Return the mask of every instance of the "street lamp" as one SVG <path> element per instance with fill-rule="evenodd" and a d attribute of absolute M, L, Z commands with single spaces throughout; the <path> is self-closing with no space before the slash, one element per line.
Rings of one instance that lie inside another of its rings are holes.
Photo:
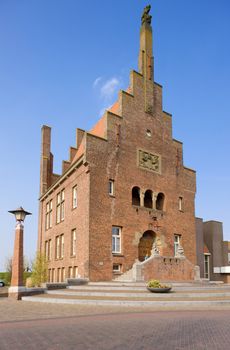
<path fill-rule="evenodd" d="M 8 212 L 14 214 L 16 219 L 16 222 L 24 222 L 26 216 L 28 215 L 32 215 L 31 213 L 26 211 L 21 207 L 18 208 L 18 209 L 10 211 Z"/>
<path fill-rule="evenodd" d="M 31 213 L 26 211 L 21 207 L 17 209 L 8 212 L 15 215 L 16 221 L 15 233 L 14 252 L 12 262 L 12 269 L 11 286 L 9 289 L 9 296 L 20 300 L 22 295 L 25 293 L 26 289 L 23 285 L 23 273 L 24 269 L 23 258 L 23 234 L 24 228 L 23 223 L 27 215 L 31 215 Z"/>

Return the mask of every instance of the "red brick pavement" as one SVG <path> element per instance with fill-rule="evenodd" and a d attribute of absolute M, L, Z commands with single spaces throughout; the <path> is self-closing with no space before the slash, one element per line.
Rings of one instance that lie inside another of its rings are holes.
<path fill-rule="evenodd" d="M 186 311 L 174 312 L 170 311 L 166 312 L 107 314 L 99 315 L 71 317 L 65 317 L 41 320 L 31 320 L 0 322 L 0 350 L 64 350 L 74 349 L 81 350 L 94 349 L 103 350 L 138 349 L 175 350 L 190 349 L 196 350 L 203 349 L 214 350 L 222 349 L 220 350 L 230 349 L 230 311 Z"/>

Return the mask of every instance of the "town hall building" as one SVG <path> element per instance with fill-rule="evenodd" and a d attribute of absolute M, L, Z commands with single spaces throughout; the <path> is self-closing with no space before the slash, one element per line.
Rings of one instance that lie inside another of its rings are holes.
<path fill-rule="evenodd" d="M 89 131 L 76 128 L 76 145 L 69 150 L 69 160 L 63 162 L 61 175 L 53 174 L 53 156 L 51 152 L 51 127 L 42 126 L 42 144 L 40 174 L 40 199 L 38 249 L 45 254 L 48 264 L 49 282 L 61 282 L 67 278 L 80 277 L 95 281 L 108 281 L 116 279 L 147 280 L 151 278 L 184 281 L 205 278 L 209 279 L 214 266 L 211 266 L 212 244 L 205 243 L 201 219 L 195 219 L 196 172 L 183 164 L 183 143 L 172 136 L 172 115 L 162 109 L 162 86 L 154 81 L 154 62 L 152 50 L 152 34 L 150 6 L 146 6 L 143 13 L 140 34 L 140 48 L 138 62 L 138 72 L 130 71 L 130 84 L 126 91 L 120 91 L 117 100 L 112 107 L 107 110 L 95 126 Z M 218 232 L 221 231 L 220 223 L 216 223 Z M 209 225 L 208 231 L 213 231 L 213 226 Z M 219 260 L 219 267 L 225 264 Z"/>

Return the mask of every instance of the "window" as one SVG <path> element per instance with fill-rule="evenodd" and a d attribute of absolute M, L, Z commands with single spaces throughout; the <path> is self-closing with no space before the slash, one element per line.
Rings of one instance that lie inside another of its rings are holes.
<path fill-rule="evenodd" d="M 58 236 L 56 236 L 55 245 L 56 245 L 55 250 L 55 257 L 56 259 L 60 259 L 64 257 L 64 234 Z"/>
<path fill-rule="evenodd" d="M 164 203 L 165 197 L 163 193 L 158 193 L 156 201 L 156 209 L 159 210 L 163 210 L 164 208 Z"/>
<path fill-rule="evenodd" d="M 73 268 L 73 277 L 76 278 L 78 277 L 78 268 L 79 267 L 75 266 Z"/>
<path fill-rule="evenodd" d="M 176 256 L 178 251 L 179 245 L 180 247 L 181 235 L 175 234 L 174 237 L 174 255 Z"/>
<path fill-rule="evenodd" d="M 56 222 L 59 223 L 64 220 L 64 213 L 65 209 L 64 204 L 64 190 L 63 190 L 57 194 L 57 200 L 56 217 Z"/>
<path fill-rule="evenodd" d="M 136 186 L 132 188 L 132 205 L 139 206 L 140 206 L 140 188 Z"/>
<path fill-rule="evenodd" d="M 116 273 L 120 273 L 121 271 L 121 264 L 113 264 L 113 272 Z"/>
<path fill-rule="evenodd" d="M 76 266 L 70 266 L 68 270 L 68 277 L 71 278 L 77 278 L 78 276 L 78 267 Z"/>
<path fill-rule="evenodd" d="M 61 245 L 61 258 L 65 257 L 64 256 L 64 235 L 63 233 L 60 237 Z"/>
<path fill-rule="evenodd" d="M 210 278 L 209 267 L 209 254 L 205 254 L 204 257 L 204 278 L 208 279 Z"/>
<path fill-rule="evenodd" d="M 77 208 L 77 186 L 74 186 L 72 190 L 72 206 L 73 210 L 75 208 Z"/>
<path fill-rule="evenodd" d="M 68 276 L 69 278 L 73 278 L 73 267 L 71 266 L 69 267 Z"/>
<path fill-rule="evenodd" d="M 57 282 L 61 282 L 62 278 L 62 268 L 58 268 L 57 271 Z"/>
<path fill-rule="evenodd" d="M 179 202 L 178 203 L 179 207 L 179 211 L 183 211 L 183 197 L 179 197 Z"/>
<path fill-rule="evenodd" d="M 52 240 L 50 239 L 46 241 L 45 242 L 45 257 L 47 261 L 50 261 L 52 257 Z"/>
<path fill-rule="evenodd" d="M 55 253 L 55 258 L 58 259 L 60 258 L 60 236 L 58 236 L 56 237 L 55 246 L 56 246 Z"/>
<path fill-rule="evenodd" d="M 65 280 L 65 267 L 62 267 L 61 272 L 61 282 L 64 282 Z"/>
<path fill-rule="evenodd" d="M 71 232 L 71 256 L 76 256 L 76 229 L 73 229 Z"/>
<path fill-rule="evenodd" d="M 112 229 L 112 253 L 121 253 L 121 227 L 113 226 Z"/>
<path fill-rule="evenodd" d="M 52 227 L 52 200 L 50 200 L 46 205 L 46 221 L 45 219 L 46 230 L 47 230 Z"/>
<path fill-rule="evenodd" d="M 153 209 L 152 208 L 153 206 L 152 195 L 152 191 L 150 190 L 146 190 L 144 198 L 144 207 L 149 208 Z"/>
<path fill-rule="evenodd" d="M 109 195 L 114 195 L 114 180 L 111 180 L 110 178 L 109 182 L 109 186 L 108 191 L 109 191 Z"/>

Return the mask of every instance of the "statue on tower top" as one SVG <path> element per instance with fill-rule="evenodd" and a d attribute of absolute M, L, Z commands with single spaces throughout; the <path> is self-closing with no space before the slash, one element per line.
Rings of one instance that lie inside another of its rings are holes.
<path fill-rule="evenodd" d="M 151 5 L 149 5 L 145 7 L 141 18 L 142 24 L 142 25 L 146 23 L 147 24 L 151 25 L 151 20 L 152 16 L 150 15 L 149 14 L 151 7 Z"/>

